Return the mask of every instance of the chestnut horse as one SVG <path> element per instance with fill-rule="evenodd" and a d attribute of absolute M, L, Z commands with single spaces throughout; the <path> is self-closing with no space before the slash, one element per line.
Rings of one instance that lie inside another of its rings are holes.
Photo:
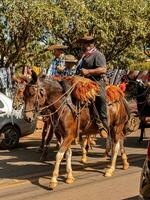
<path fill-rule="evenodd" d="M 74 179 L 72 172 L 72 168 L 71 159 L 72 155 L 71 146 L 72 143 L 78 135 L 77 133 L 78 127 L 78 115 L 74 112 L 75 108 L 72 102 L 71 93 L 71 88 L 64 94 L 64 89 L 58 81 L 51 79 L 46 78 L 41 81 L 35 78 L 28 84 L 27 83 L 24 93 L 25 108 L 24 112 L 25 118 L 28 122 L 32 121 L 38 112 L 45 110 L 49 110 L 52 116 L 53 114 L 54 122 L 49 132 L 53 132 L 53 127 L 55 127 L 61 134 L 63 138 L 63 142 L 56 156 L 56 161 L 52 177 L 50 183 L 50 188 L 55 188 L 58 184 L 57 180 L 59 173 L 60 164 L 65 154 L 66 154 L 66 166 L 67 176 L 66 183 L 73 183 Z M 115 86 L 110 86 L 108 90 L 109 90 L 108 107 L 108 113 L 110 129 L 110 135 L 112 139 L 112 159 L 110 168 L 106 169 L 105 176 L 112 176 L 115 169 L 116 161 L 119 149 L 121 152 L 123 163 L 123 169 L 128 169 L 129 165 L 123 144 L 123 139 L 125 135 L 124 131 L 125 125 L 128 121 L 128 114 L 124 102 L 124 98 L 121 91 Z M 98 128 L 90 114 L 89 106 L 83 106 L 80 113 L 80 135 L 87 135 L 100 133 L 99 132 Z M 117 100 L 114 97 L 116 92 Z"/>

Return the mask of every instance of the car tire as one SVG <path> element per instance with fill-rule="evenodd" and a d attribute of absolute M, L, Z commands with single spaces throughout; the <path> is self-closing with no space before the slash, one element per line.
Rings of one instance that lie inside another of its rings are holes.
<path fill-rule="evenodd" d="M 12 125 L 7 125 L 9 126 L 5 126 L 0 132 L 0 135 L 2 139 L 1 138 L 0 147 L 2 149 L 12 149 L 16 147 L 17 147 L 17 146 L 19 142 L 19 130 Z"/>

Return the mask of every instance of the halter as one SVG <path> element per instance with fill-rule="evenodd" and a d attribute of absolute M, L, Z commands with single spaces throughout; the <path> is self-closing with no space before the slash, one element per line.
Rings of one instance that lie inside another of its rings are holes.
<path fill-rule="evenodd" d="M 31 86 L 35 88 L 37 88 L 36 97 L 36 99 L 34 109 L 30 109 L 26 110 L 25 108 L 24 113 L 31 112 L 35 112 L 35 114 L 38 112 L 39 108 L 39 98 L 38 100 L 39 88 L 40 88 L 38 84 L 33 84 L 35 85 L 29 84 L 28 86 L 30 87 Z"/>

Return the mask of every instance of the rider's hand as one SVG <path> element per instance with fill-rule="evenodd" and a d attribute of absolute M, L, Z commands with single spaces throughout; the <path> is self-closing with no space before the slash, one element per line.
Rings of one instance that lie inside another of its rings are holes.
<path fill-rule="evenodd" d="M 81 72 L 81 75 L 85 76 L 89 76 L 90 74 L 88 69 L 83 68 L 83 70 L 82 68 L 80 74 Z"/>
<path fill-rule="evenodd" d="M 57 66 L 58 73 L 59 72 L 63 72 L 65 68 L 59 65 L 60 66 Z"/>

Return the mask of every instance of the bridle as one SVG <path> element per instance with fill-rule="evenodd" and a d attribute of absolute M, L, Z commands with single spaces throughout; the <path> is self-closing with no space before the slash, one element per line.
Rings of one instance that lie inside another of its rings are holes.
<path fill-rule="evenodd" d="M 28 84 L 28 87 L 34 87 L 36 89 L 35 100 L 36 98 L 35 102 L 35 106 L 32 106 L 35 108 L 31 109 L 24 109 L 24 113 L 32 112 L 36 115 L 38 112 L 40 107 L 39 98 L 39 92 L 41 88 L 41 86 L 40 88 L 38 84 Z"/>

